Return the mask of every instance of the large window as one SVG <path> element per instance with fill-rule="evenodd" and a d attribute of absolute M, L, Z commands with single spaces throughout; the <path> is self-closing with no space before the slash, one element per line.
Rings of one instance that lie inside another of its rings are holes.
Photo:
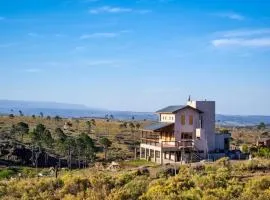
<path fill-rule="evenodd" d="M 189 117 L 189 125 L 193 125 L 193 116 L 191 114 Z"/>
<path fill-rule="evenodd" d="M 185 115 L 181 115 L 181 125 L 185 125 Z"/>

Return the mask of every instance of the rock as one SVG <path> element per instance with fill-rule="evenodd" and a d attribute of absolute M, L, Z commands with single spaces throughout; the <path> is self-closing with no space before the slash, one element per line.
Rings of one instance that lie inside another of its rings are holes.
<path fill-rule="evenodd" d="M 139 176 L 140 175 L 149 175 L 149 173 L 150 173 L 148 168 L 144 166 L 140 167 L 139 167 L 137 172 Z"/>

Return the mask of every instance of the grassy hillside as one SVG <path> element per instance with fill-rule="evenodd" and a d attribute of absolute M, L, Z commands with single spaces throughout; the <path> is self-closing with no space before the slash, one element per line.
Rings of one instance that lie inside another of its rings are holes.
<path fill-rule="evenodd" d="M 100 139 L 106 137 L 112 142 L 107 151 L 108 160 L 123 160 L 134 157 L 134 149 L 138 144 L 140 136 L 139 132 L 139 128 L 150 122 L 132 121 L 126 122 L 110 119 L 72 119 L 50 118 L 43 118 L 34 116 L 32 117 L 17 116 L 13 117 L 9 116 L 0 116 L 0 140 L 5 142 L 2 146 L 4 149 L 7 141 L 9 145 L 13 145 L 9 143 L 24 144 L 30 151 L 33 145 L 37 148 L 40 148 L 47 153 L 59 155 L 62 158 L 68 159 L 69 148 L 76 146 L 77 139 L 84 133 L 92 140 L 95 147 L 95 159 L 99 160 L 104 158 L 104 149 L 102 144 L 100 144 Z M 72 159 L 74 163 L 79 157 L 80 145 L 78 143 L 77 148 L 71 149 L 73 155 Z M 18 124 L 21 124 L 22 122 L 27 124 L 27 133 L 21 135 L 21 127 L 17 128 Z M 59 128 L 65 138 L 65 141 L 62 141 L 59 135 Z M 1 158 L 6 160 L 6 154 Z"/>

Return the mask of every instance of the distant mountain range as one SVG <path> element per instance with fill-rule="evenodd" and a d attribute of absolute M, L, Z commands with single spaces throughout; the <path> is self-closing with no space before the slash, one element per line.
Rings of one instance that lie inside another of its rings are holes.
<path fill-rule="evenodd" d="M 8 114 L 12 113 L 18 115 L 20 109 L 25 115 L 31 116 L 32 114 L 39 115 L 41 111 L 46 116 L 54 116 L 58 115 L 62 117 L 70 118 L 75 117 L 89 117 L 104 118 L 106 114 L 113 115 L 115 119 L 124 120 L 131 120 L 134 116 L 136 120 L 144 120 L 144 119 L 153 121 L 158 120 L 158 116 L 156 114 L 149 112 L 142 112 L 120 111 L 113 111 L 101 109 L 90 108 L 86 106 L 82 105 L 74 104 L 63 103 L 47 102 L 23 101 L 4 100 L 0 100 L 0 114 Z M 218 124 L 232 126 L 248 126 L 257 125 L 261 122 L 263 122 L 270 125 L 270 116 L 258 116 L 260 115 L 252 116 L 230 115 L 226 115 L 216 114 L 216 121 Z"/>
<path fill-rule="evenodd" d="M 76 104 L 61 103 L 53 102 L 46 102 L 28 101 L 10 100 L 0 100 L 0 108 L 20 109 L 24 109 L 39 108 L 59 109 L 87 109 L 88 107 L 84 105 Z"/>

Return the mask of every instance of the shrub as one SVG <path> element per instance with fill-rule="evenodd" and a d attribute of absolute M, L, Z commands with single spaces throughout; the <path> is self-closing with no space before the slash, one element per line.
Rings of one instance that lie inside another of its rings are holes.
<path fill-rule="evenodd" d="M 14 170 L 10 169 L 2 169 L 4 170 L 0 170 L 0 180 L 3 179 L 9 178 L 16 174 L 16 172 Z"/>

